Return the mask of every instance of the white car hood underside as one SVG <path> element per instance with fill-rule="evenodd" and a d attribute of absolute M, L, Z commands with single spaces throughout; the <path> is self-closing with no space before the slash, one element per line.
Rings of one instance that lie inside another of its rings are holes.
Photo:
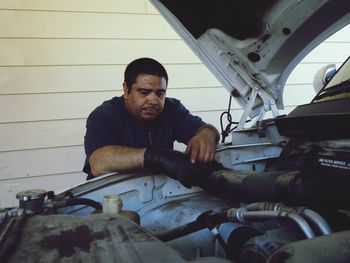
<path fill-rule="evenodd" d="M 331 35 L 350 22 L 350 5 L 348 0 L 314 0 L 296 1 L 282 0 L 230 1 L 222 0 L 208 1 L 186 0 L 150 0 L 176 31 L 235 99 L 245 111 L 243 118 L 261 116 L 268 111 L 272 111 L 273 115 L 278 115 L 278 109 L 283 109 L 283 90 L 287 79 L 293 68 L 314 48 Z"/>

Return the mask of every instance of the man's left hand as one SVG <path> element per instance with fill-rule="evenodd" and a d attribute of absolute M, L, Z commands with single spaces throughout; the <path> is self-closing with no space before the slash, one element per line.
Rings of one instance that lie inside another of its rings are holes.
<path fill-rule="evenodd" d="M 206 162 L 213 161 L 215 157 L 216 151 L 216 147 L 218 139 L 218 133 L 214 127 L 203 127 L 198 131 L 196 135 L 191 138 L 187 145 L 186 151 L 190 156 L 191 162 L 193 163 L 197 161 Z"/>

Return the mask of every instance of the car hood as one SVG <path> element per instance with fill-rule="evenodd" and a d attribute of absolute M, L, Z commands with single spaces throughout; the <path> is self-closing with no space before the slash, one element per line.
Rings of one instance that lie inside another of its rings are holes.
<path fill-rule="evenodd" d="M 235 99 L 245 111 L 246 117 L 254 117 L 267 111 L 272 110 L 273 115 L 278 115 L 278 109 L 283 109 L 283 90 L 287 79 L 292 70 L 302 59 L 308 53 L 328 37 L 349 23 L 350 17 L 350 6 L 348 0 L 307 0 L 301 1 L 277 0 L 253 0 L 247 1 L 211 0 L 200 1 L 196 0 L 150 0 L 169 23 Z"/>

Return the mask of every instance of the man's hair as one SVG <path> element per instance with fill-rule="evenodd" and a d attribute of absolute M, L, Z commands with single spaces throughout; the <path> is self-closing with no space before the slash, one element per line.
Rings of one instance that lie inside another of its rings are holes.
<path fill-rule="evenodd" d="M 128 64 L 128 65 L 125 70 L 124 75 L 124 82 L 126 83 L 128 90 L 129 94 L 131 91 L 131 86 L 136 82 L 136 78 L 140 75 L 144 74 L 148 75 L 152 75 L 160 77 L 165 77 L 163 78 L 167 81 L 165 82 L 168 83 L 168 76 L 166 71 L 164 67 L 157 61 L 151 58 L 143 57 L 145 58 L 140 58 L 135 60 Z"/>

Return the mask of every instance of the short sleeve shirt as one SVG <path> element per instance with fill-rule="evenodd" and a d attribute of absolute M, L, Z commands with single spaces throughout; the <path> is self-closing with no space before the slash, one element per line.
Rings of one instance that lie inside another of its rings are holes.
<path fill-rule="evenodd" d="M 197 131 L 204 123 L 199 117 L 193 115 L 183 106 L 179 100 L 172 98 L 166 98 L 162 114 L 155 120 L 149 123 L 145 124 L 133 117 L 127 110 L 124 101 L 124 96 L 119 97 L 115 97 L 105 102 L 94 110 L 89 116 L 86 123 L 86 132 L 84 140 L 86 159 L 83 171 L 89 174 L 88 179 L 92 177 L 88 161 L 91 154 L 99 148 L 110 145 L 119 145 L 131 147 L 144 148 L 149 147 L 167 149 L 173 149 L 174 140 L 186 144 L 194 136 Z"/>

